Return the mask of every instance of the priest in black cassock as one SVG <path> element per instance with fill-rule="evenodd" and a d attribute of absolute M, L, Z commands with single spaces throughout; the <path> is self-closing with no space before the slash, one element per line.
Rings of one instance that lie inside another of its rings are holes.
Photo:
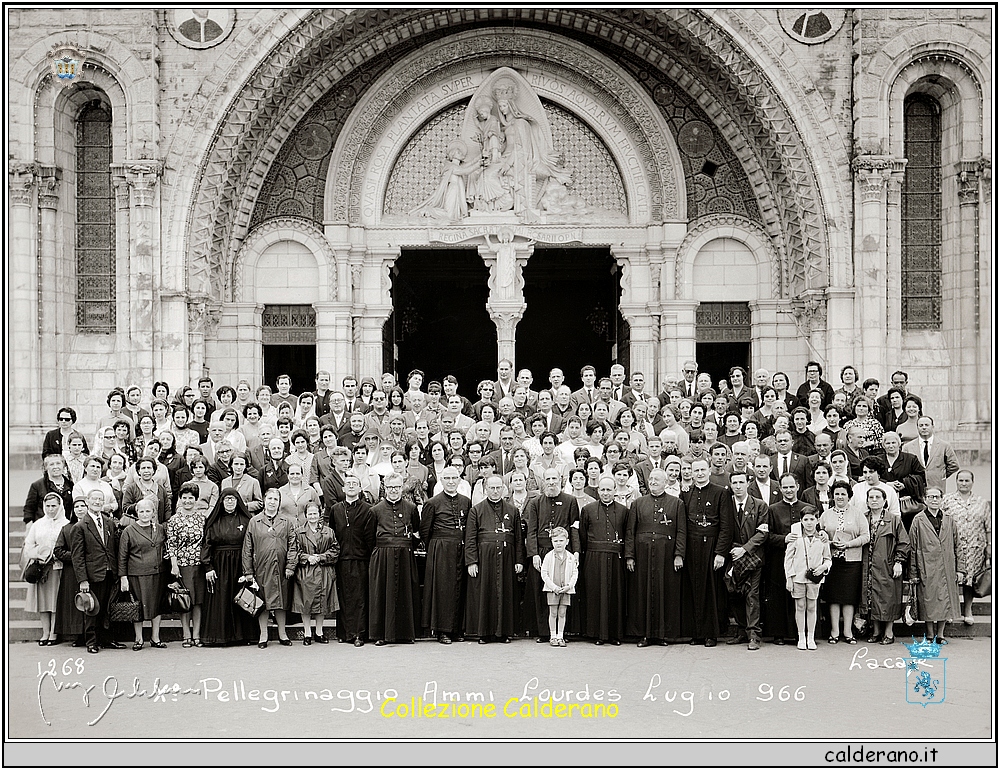
<path fill-rule="evenodd" d="M 686 580 L 691 604 L 690 622 L 691 644 L 703 643 L 707 648 L 716 646 L 720 629 L 728 626 L 727 600 L 728 594 L 724 582 L 722 569 L 731 549 L 733 516 L 732 497 L 727 488 L 709 482 L 710 470 L 708 460 L 698 459 L 692 463 L 694 482 L 689 490 L 682 494 L 687 514 Z"/>
<path fill-rule="evenodd" d="M 625 634 L 624 623 L 625 599 L 624 542 L 627 508 L 614 499 L 615 481 L 605 475 L 598 483 L 599 500 L 584 507 L 580 514 L 580 542 L 582 566 L 579 592 L 583 594 L 584 633 L 599 645 L 609 642 L 617 646 Z"/>
<path fill-rule="evenodd" d="M 570 533 L 569 549 L 579 562 L 580 543 L 579 538 L 579 510 L 576 498 L 569 494 L 561 492 L 561 475 L 557 468 L 549 468 L 543 472 L 543 495 L 528 501 L 526 505 L 528 528 L 526 539 L 527 556 L 531 563 L 528 580 L 530 589 L 534 592 L 537 625 L 540 635 L 536 642 L 549 642 L 544 630 L 548 628 L 548 605 L 543 593 L 543 585 L 540 574 L 543 557 L 552 549 L 550 533 L 555 527 L 562 527 Z M 567 618 L 567 628 L 571 624 Z"/>
<path fill-rule="evenodd" d="M 371 512 L 375 519 L 376 529 L 376 542 L 369 569 L 369 632 L 378 647 L 390 642 L 413 643 L 420 617 L 419 577 L 414 555 L 414 547 L 419 536 L 420 523 L 416 505 L 402 499 L 403 477 L 394 473 L 384 477 L 385 498 L 372 506 Z"/>
<path fill-rule="evenodd" d="M 465 566 L 464 530 L 471 503 L 469 498 L 456 492 L 461 476 L 456 468 L 447 465 L 438 478 L 444 491 L 425 502 L 420 517 L 420 533 L 427 550 L 427 557 L 423 589 L 422 626 L 436 635 L 439 643 L 448 644 L 462 639 L 463 600 L 465 593 Z"/>
<path fill-rule="evenodd" d="M 331 526 L 342 549 L 336 567 L 338 596 L 340 607 L 337 612 L 336 632 L 339 642 L 353 642 L 356 647 L 363 646 L 367 636 L 368 618 L 369 565 L 375 545 L 375 519 L 371 512 L 371 505 L 361 497 L 361 481 L 353 472 L 344 475 L 344 500 L 334 505 L 331 512 Z"/>
<path fill-rule="evenodd" d="M 681 636 L 682 574 L 686 549 L 687 519 L 683 500 L 666 493 L 667 475 L 662 469 L 652 470 L 647 479 L 649 494 L 635 500 L 629 508 L 626 520 L 625 561 L 629 575 L 626 634 L 639 637 L 638 647 L 647 647 L 651 640 L 664 644 Z"/>
<path fill-rule="evenodd" d="M 467 517 L 465 535 L 465 561 L 469 577 L 465 619 L 466 633 L 479 636 L 479 644 L 486 644 L 492 638 L 507 644 L 514 630 L 515 577 L 523 571 L 525 556 L 519 531 L 520 521 L 517 510 L 511 502 L 502 499 L 504 483 L 500 476 L 491 475 L 484 482 L 487 499 L 472 507 Z"/>
<path fill-rule="evenodd" d="M 779 480 L 782 500 L 771 505 L 768 514 L 768 534 L 764 568 L 765 579 L 763 617 L 763 636 L 771 636 L 774 644 L 782 645 L 797 638 L 794 600 L 785 585 L 784 557 L 792 526 L 800 522 L 803 511 L 808 510 L 818 515 L 814 507 L 798 500 L 799 486 L 797 478 L 792 473 L 785 473 Z M 818 534 L 822 538 L 828 537 L 821 527 Z"/>

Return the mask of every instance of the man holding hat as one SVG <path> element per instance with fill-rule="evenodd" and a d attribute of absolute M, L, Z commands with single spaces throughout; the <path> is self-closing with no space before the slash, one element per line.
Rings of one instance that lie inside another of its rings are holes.
<path fill-rule="evenodd" d="M 100 646 L 116 649 L 125 649 L 124 645 L 113 640 L 108 629 L 108 604 L 116 576 L 117 536 L 114 520 L 102 512 L 105 501 L 103 491 L 96 489 L 90 492 L 86 498 L 88 513 L 75 524 L 71 532 L 71 551 L 73 568 L 82 593 L 90 593 L 97 604 L 96 612 L 88 611 L 87 604 L 83 607 L 86 642 L 88 653 L 99 653 Z"/>

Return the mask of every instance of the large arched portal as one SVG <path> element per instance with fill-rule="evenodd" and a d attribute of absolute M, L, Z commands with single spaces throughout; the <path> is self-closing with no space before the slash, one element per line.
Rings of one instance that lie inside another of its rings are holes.
<path fill-rule="evenodd" d="M 603 255 L 585 270 L 587 285 L 604 298 L 601 312 L 575 320 L 578 337 L 596 326 L 604 336 L 578 351 L 601 367 L 624 361 L 656 383 L 696 350 L 698 302 L 710 301 L 683 282 L 692 273 L 681 265 L 681 248 L 689 231 L 722 216 L 748 223 L 766 244 L 753 255 L 769 267 L 750 307 L 754 337 L 795 337 L 794 297 L 810 291 L 810 307 L 821 301 L 829 272 L 815 177 L 789 115 L 769 83 L 735 62 L 746 55 L 704 16 L 669 12 L 648 17 L 650 36 L 616 38 L 611 20 L 585 11 L 532 19 L 513 34 L 501 21 L 509 9 L 494 9 L 497 26 L 457 11 L 448 21 L 420 13 L 353 14 L 350 23 L 368 25 L 370 45 L 354 49 L 358 28 L 338 48 L 328 36 L 347 21 L 338 17 L 326 29 L 311 15 L 302 21 L 297 44 L 282 42 L 287 55 L 278 77 L 294 79 L 313 63 L 310 76 L 287 87 L 282 109 L 253 118 L 264 133 L 240 135 L 222 167 L 210 160 L 195 200 L 189 276 L 193 295 L 203 292 L 206 311 L 222 300 L 219 340 L 253 338 L 254 331 L 226 326 L 255 312 L 233 307 L 242 243 L 277 217 L 319 225 L 332 256 L 328 295 L 315 303 L 317 363 L 335 376 L 377 374 L 387 368 L 402 376 L 416 362 L 414 314 L 403 305 L 404 285 L 415 281 L 428 301 L 435 269 L 414 273 L 405 254 L 421 252 L 445 265 L 452 248 L 479 255 L 478 281 L 462 268 L 436 278 L 447 294 L 466 275 L 466 318 L 489 318 L 495 330 L 488 344 L 469 343 L 485 334 L 484 325 L 440 361 L 470 361 L 469 347 L 537 369 L 560 364 L 572 374 L 577 364 L 540 354 L 546 344 L 534 305 L 566 293 L 556 280 L 536 271 L 546 250 Z M 779 344 L 752 344 L 754 362 L 772 366 Z M 448 324 L 446 309 L 424 302 L 424 321 Z M 225 354 L 208 325 L 204 349 Z M 206 196 L 220 194 L 233 205 L 208 209 Z M 258 109 L 240 96 L 233 108 Z M 480 361 L 470 379 L 489 374 Z"/>

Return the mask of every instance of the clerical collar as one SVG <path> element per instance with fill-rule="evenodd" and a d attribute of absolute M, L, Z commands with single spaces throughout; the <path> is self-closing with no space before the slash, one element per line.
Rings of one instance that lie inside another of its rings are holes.
<path fill-rule="evenodd" d="M 711 482 L 707 482 L 706 484 L 699 486 L 696 481 L 694 484 L 695 488 L 699 489 L 700 490 L 706 488 L 709 484 Z"/>

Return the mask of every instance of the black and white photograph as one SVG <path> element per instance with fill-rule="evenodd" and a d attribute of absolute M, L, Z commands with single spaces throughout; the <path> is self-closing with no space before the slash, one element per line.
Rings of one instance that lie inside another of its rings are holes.
<path fill-rule="evenodd" d="M 995 371 L 995 4 L 818 6 L 278 6 L 5 5 L 7 170 L 5 310 L 7 547 L 4 766 L 700 766 L 997 766 L 995 609 L 992 602 Z"/>

